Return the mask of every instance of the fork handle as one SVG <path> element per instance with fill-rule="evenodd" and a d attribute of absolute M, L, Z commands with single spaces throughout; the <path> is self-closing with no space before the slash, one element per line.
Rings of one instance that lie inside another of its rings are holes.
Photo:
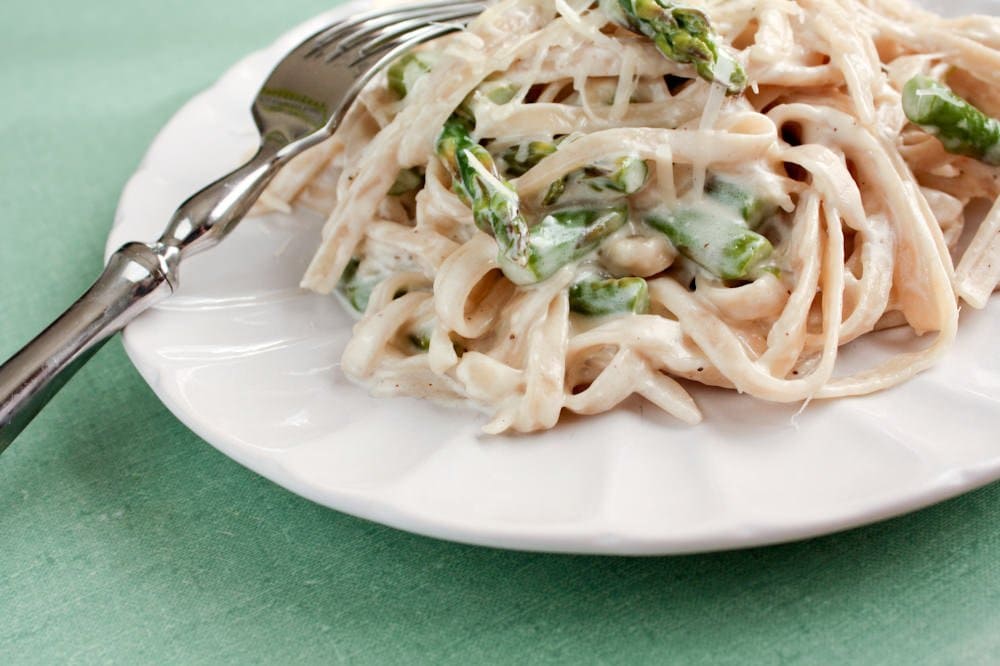
<path fill-rule="evenodd" d="M 7 447 L 47 402 L 102 344 L 134 317 L 172 292 L 163 251 L 141 243 L 128 243 L 113 254 L 101 276 L 78 300 L 47 328 L 0 367 L 0 453 Z"/>
<path fill-rule="evenodd" d="M 46 329 L 0 367 L 0 454 L 4 451 L 47 402 L 104 342 L 142 312 L 170 295 L 176 287 L 181 257 L 202 251 L 218 243 L 240 220 L 283 164 L 315 141 L 312 137 L 293 143 L 281 136 L 272 134 L 264 137 L 260 149 L 247 163 L 207 186 L 184 202 L 174 214 L 165 232 L 155 244 L 128 243 L 113 254 L 101 276 L 77 301 Z"/>

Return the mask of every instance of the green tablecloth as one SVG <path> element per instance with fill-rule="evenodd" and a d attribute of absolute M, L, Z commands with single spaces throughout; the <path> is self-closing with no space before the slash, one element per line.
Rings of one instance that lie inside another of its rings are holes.
<path fill-rule="evenodd" d="M 638 559 L 514 553 L 445 543 L 365 522 L 309 503 L 238 466 L 190 433 L 157 401 L 113 340 L 65 389 L 0 461 L 0 663 L 14 663 L 482 663 L 996 663 L 1000 658 L 1000 488 L 997 484 L 918 513 L 867 528 L 797 544 L 702 556 Z M 158 128 L 189 98 L 244 53 L 264 45 L 285 29 L 327 7 L 322 0 L 254 4 L 237 0 L 79 3 L 53 0 L 26 3 L 7 0 L 0 7 L 0 357 L 6 357 L 78 295 L 96 273 L 119 192 Z"/>

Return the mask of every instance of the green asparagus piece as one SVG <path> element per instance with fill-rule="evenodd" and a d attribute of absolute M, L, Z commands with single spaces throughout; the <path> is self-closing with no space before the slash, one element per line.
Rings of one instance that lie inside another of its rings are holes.
<path fill-rule="evenodd" d="M 569 291 L 570 309 L 575 312 L 590 316 L 598 316 L 627 312 L 642 314 L 649 311 L 649 295 L 646 281 L 638 277 L 627 277 L 618 279 L 598 279 L 584 280 L 572 285 Z"/>
<path fill-rule="evenodd" d="M 777 207 L 737 184 L 720 176 L 714 175 L 709 178 L 704 191 L 713 199 L 738 211 L 751 229 L 757 228 L 763 220 L 774 212 Z"/>
<path fill-rule="evenodd" d="M 634 193 L 644 186 L 648 178 L 648 168 L 644 160 L 634 155 L 628 155 L 612 161 L 604 160 L 567 174 L 550 185 L 542 201 L 543 205 L 554 205 L 570 189 L 575 189 L 577 185 L 588 191 L 601 193 L 609 191 L 627 195 Z M 507 174 L 511 176 L 521 176 L 557 150 L 559 141 L 533 141 L 510 147 L 502 155 Z"/>
<path fill-rule="evenodd" d="M 519 90 L 519 86 L 509 81 L 498 79 L 485 81 L 477 87 L 472 96 L 474 101 L 476 96 L 482 96 L 486 98 L 496 105 L 502 105 L 511 101 Z"/>
<path fill-rule="evenodd" d="M 352 258 L 349 262 L 341 276 L 337 288 L 353 309 L 362 314 L 366 311 L 373 290 L 387 275 L 384 271 L 372 273 L 362 274 L 360 267 L 362 262 L 357 258 Z M 394 300 L 408 293 L 408 289 L 404 287 L 398 289 L 393 295 Z"/>
<path fill-rule="evenodd" d="M 424 175 L 421 169 L 415 168 L 406 168 L 399 171 L 396 179 L 387 193 L 392 196 L 398 196 L 415 190 L 419 190 L 424 184 Z"/>
<path fill-rule="evenodd" d="M 420 53 L 408 52 L 390 65 L 386 72 L 388 87 L 401 99 L 405 98 L 408 93 L 412 88 L 417 79 L 430 71 L 435 58 L 429 53 Z"/>
<path fill-rule="evenodd" d="M 719 39 L 704 13 L 696 9 L 672 3 L 667 0 L 616 0 L 600 0 L 601 7 L 612 20 L 629 29 L 650 38 L 664 56 L 677 62 L 693 64 L 698 73 L 703 79 L 724 85 L 730 94 L 741 93 L 746 86 L 747 78 L 744 69 L 728 50 L 719 44 Z"/>
<path fill-rule="evenodd" d="M 558 147 L 558 142 L 540 141 L 533 141 L 508 148 L 502 156 L 508 175 L 517 177 L 522 175 L 535 166 L 544 158 L 554 153 Z M 551 205 L 560 197 L 565 188 L 566 176 L 551 184 L 543 200 L 543 205 Z"/>
<path fill-rule="evenodd" d="M 407 337 L 408 341 L 415 347 L 421 351 L 426 352 L 429 350 L 430 344 L 430 333 L 425 330 L 421 331 L 415 331 L 410 333 Z"/>
<path fill-rule="evenodd" d="M 472 139 L 470 122 L 456 114 L 447 120 L 437 142 L 437 153 L 453 173 L 455 191 L 472 209 L 474 221 L 479 228 L 495 237 L 501 249 L 501 254 L 510 262 L 524 266 L 527 248 L 528 224 L 519 211 L 519 199 L 513 188 L 499 176 L 496 166 L 490 153 Z"/>
<path fill-rule="evenodd" d="M 550 184 L 542 201 L 542 204 L 546 206 L 553 206 L 564 195 L 567 188 L 567 183 L 570 174 L 567 174 Z"/>
<path fill-rule="evenodd" d="M 469 93 L 452 115 L 467 122 L 470 128 L 475 126 L 475 108 L 485 100 L 496 105 L 502 105 L 512 100 L 520 87 L 516 85 L 503 79 L 482 81 L 473 91 Z"/>
<path fill-rule="evenodd" d="M 743 220 L 735 216 L 714 215 L 698 208 L 687 208 L 664 214 L 649 215 L 645 220 L 648 225 L 666 235 L 679 252 L 718 277 L 729 280 L 741 280 L 753 278 L 763 262 L 772 252 L 772 245 L 765 237 L 749 229 Z"/>
<path fill-rule="evenodd" d="M 628 217 L 628 207 L 623 204 L 600 209 L 586 208 L 558 211 L 547 215 L 531 228 L 527 241 L 526 261 L 523 265 L 513 262 L 501 253 L 500 266 L 505 275 L 513 282 L 520 285 L 536 283 L 548 278 L 564 266 L 583 257 L 598 247 L 601 242 L 624 225 Z"/>
<path fill-rule="evenodd" d="M 512 85 L 501 81 L 481 85 L 445 123 L 436 143 L 437 154 L 452 173 L 454 190 L 472 210 L 473 219 L 478 228 L 493 235 L 499 247 L 498 264 L 506 276 L 517 284 L 532 284 L 548 278 L 563 266 L 582 257 L 593 250 L 609 235 L 626 223 L 628 214 L 627 205 L 566 209 L 549 213 L 531 227 L 520 211 L 520 201 L 514 188 L 503 179 L 490 153 L 472 138 L 474 123 L 470 100 L 476 95 L 486 95 L 496 103 L 505 103 L 516 90 Z M 625 193 L 635 185 L 640 167 L 627 160 L 605 176 L 610 189 Z M 550 155 L 553 149 L 540 144 L 534 147 L 536 154 L 522 160 L 521 167 L 527 169 L 526 159 L 541 161 L 547 149 Z M 641 182 L 645 183 L 645 164 L 641 162 Z M 518 168 L 518 155 L 510 161 Z"/>
<path fill-rule="evenodd" d="M 598 173 L 594 174 L 588 173 L 587 177 L 583 182 L 594 190 L 609 190 L 628 195 L 632 194 L 642 188 L 648 180 L 648 168 L 644 160 L 634 155 L 618 158 L 615 163 L 615 170 L 606 175 Z M 598 171 L 601 167 L 595 167 Z"/>
<path fill-rule="evenodd" d="M 510 147 L 502 155 L 506 169 L 506 173 L 510 176 L 517 177 L 522 175 L 539 163 L 544 158 L 554 153 L 557 149 L 557 143 L 546 141 L 529 141 L 531 142 Z"/>
<path fill-rule="evenodd" d="M 648 178 L 648 168 L 645 161 L 634 155 L 621 157 L 611 162 L 598 162 L 569 174 L 551 184 L 543 200 L 543 205 L 553 205 L 569 191 L 570 199 L 576 201 L 592 199 L 594 193 L 603 194 L 609 192 L 625 195 L 633 194 L 644 186 Z"/>
<path fill-rule="evenodd" d="M 993 166 L 1000 166 L 1000 121 L 988 116 L 952 91 L 947 85 L 929 77 L 919 75 L 910 79 L 904 86 L 902 96 L 902 107 L 908 119 L 939 139 L 948 152 L 972 157 Z"/>
<path fill-rule="evenodd" d="M 357 258 L 352 258 L 343 272 L 338 285 L 338 290 L 358 313 L 365 313 L 371 293 L 380 280 L 373 278 L 364 278 L 358 275 L 358 271 L 360 263 Z"/>

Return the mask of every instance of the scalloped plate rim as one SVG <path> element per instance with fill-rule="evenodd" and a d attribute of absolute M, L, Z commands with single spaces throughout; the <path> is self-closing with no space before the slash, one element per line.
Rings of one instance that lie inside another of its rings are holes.
<path fill-rule="evenodd" d="M 406 531 L 463 543 L 524 550 L 577 553 L 644 555 L 677 554 L 766 545 L 822 535 L 879 521 L 934 504 L 1000 479 L 1000 455 L 968 466 L 945 468 L 927 482 L 874 505 L 866 505 L 844 513 L 786 525 L 747 524 L 723 534 L 710 531 L 683 537 L 616 532 L 613 527 L 594 520 L 528 525 L 497 521 L 446 521 L 422 513 L 364 493 L 323 486 L 282 460 L 282 452 L 246 446 L 237 438 L 188 410 L 157 379 L 157 369 L 142 359 L 142 341 L 134 338 L 127 327 L 123 335 L 125 352 L 149 386 L 170 411 L 192 431 L 233 460 L 294 493 L 328 507 Z M 152 156 L 161 145 L 172 143 L 178 120 L 222 93 L 226 84 L 246 71 L 253 59 L 277 60 L 285 45 L 334 18 L 374 3 L 366 0 L 357 0 L 327 11 L 287 31 L 267 48 L 250 53 L 232 66 L 207 89 L 195 95 L 176 112 L 155 137 L 137 169 L 124 188 L 113 227 L 126 223 L 121 203 L 133 193 L 142 177 L 159 175 Z M 106 254 L 116 249 L 110 237 Z"/>

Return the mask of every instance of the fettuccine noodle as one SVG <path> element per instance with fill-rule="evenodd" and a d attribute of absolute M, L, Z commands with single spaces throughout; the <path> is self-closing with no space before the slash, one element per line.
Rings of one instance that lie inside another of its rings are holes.
<path fill-rule="evenodd" d="M 363 92 L 332 139 L 303 156 L 277 178 L 262 201 L 277 209 L 299 204 L 328 214 L 321 243 L 302 283 L 321 294 L 339 290 L 363 312 L 343 356 L 342 370 L 377 393 L 468 400 L 490 412 L 489 433 L 553 428 L 564 410 L 582 414 L 602 413 L 635 393 L 688 424 L 703 418 L 682 380 L 730 389 L 782 403 L 865 394 L 897 385 L 939 361 L 955 338 L 960 300 L 981 309 L 1000 280 L 1000 203 L 994 205 L 960 254 L 959 245 L 970 204 L 997 201 L 999 168 L 946 150 L 941 140 L 907 120 L 900 102 L 904 84 L 918 74 L 937 78 L 988 114 L 1000 113 L 1000 20 L 983 16 L 946 20 L 898 0 L 710 0 L 692 5 L 709 17 L 723 54 L 730 54 L 746 73 L 745 87 L 735 92 L 661 53 L 652 40 L 614 21 L 606 6 L 586 0 L 502 0 L 459 33 L 423 46 L 434 62 L 400 95 L 381 76 Z M 526 260 L 472 214 L 475 202 L 456 185 L 456 168 L 439 149 L 443 126 L 463 107 L 472 138 L 493 160 L 469 160 L 481 187 L 510 197 L 532 230 L 548 212 L 584 207 L 615 209 L 628 221 L 538 280 L 522 278 Z M 764 203 L 762 222 L 733 213 L 732 229 L 774 249 L 743 275 L 713 269 L 710 244 L 726 241 L 710 220 L 728 214 L 710 190 L 719 181 Z M 875 330 L 906 325 L 927 343 L 848 376 L 836 374 L 839 348 Z M 648 296 L 648 302 L 611 312 L 588 312 L 573 298 L 580 281 L 624 279 Z M 627 158 L 643 179 L 617 188 L 588 176 Z M 691 212 L 706 240 L 700 249 L 678 241 L 679 210 Z M 566 195 L 551 204 L 553 182 L 566 185 Z M 503 85 L 507 95 L 482 94 L 488 85 Z M 550 147 L 530 161 L 532 142 Z M 403 174 L 416 182 L 400 188 Z"/>

